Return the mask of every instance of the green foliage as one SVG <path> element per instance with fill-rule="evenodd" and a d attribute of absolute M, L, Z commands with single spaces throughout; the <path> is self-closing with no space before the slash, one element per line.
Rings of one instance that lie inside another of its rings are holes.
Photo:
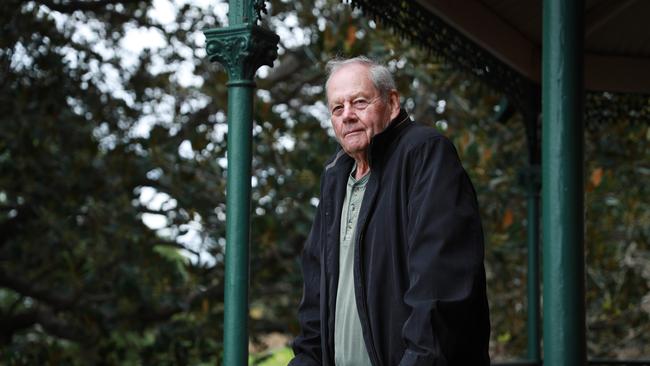
<path fill-rule="evenodd" d="M 594 355 L 627 358 L 647 358 L 650 350 L 650 202 L 646 199 L 650 194 L 647 183 L 650 172 L 650 152 L 648 148 L 650 140 L 650 127 L 640 123 L 619 123 L 610 125 L 594 125 L 586 132 L 586 192 L 585 199 L 588 209 L 586 214 L 587 300 L 588 348 Z"/>
<path fill-rule="evenodd" d="M 252 357 L 252 361 L 248 363 L 252 366 L 283 366 L 287 365 L 294 355 L 292 350 L 288 346 L 283 348 L 275 349 L 265 352 L 260 355 L 256 357 Z"/>
<path fill-rule="evenodd" d="M 155 29 L 162 27 L 146 15 L 151 4 L 143 2 L 45 2 L 41 3 L 11 1 L 0 4 L 3 21 L 1 91 L 0 168 L 0 322 L 3 364 L 186 364 L 217 359 L 221 336 L 223 264 L 208 265 L 190 253 L 191 262 L 179 254 L 200 250 L 217 257 L 223 249 L 207 239 L 224 236 L 217 203 L 224 200 L 223 169 L 212 156 L 189 159 L 179 156 L 179 146 L 186 141 L 218 155 L 224 151 L 223 140 L 207 148 L 216 127 L 207 121 L 221 103 L 198 109 L 191 106 L 200 91 L 195 87 L 182 87 L 168 70 L 153 71 L 155 62 L 174 67 L 185 50 L 178 47 L 144 53 L 129 64 L 125 51 L 116 52 L 128 29 L 140 26 Z M 189 42 L 189 29 L 216 25 L 214 17 L 202 16 L 189 5 L 179 10 L 176 32 L 164 33 L 168 43 Z M 203 230 L 198 244 L 190 247 L 179 237 L 199 222 Z M 223 82 L 214 81 L 210 91 L 217 101 L 225 97 Z M 142 222 L 149 214 L 165 224 L 158 230 L 152 230 Z M 145 190 L 160 192 L 158 205 L 142 201 Z M 137 133 L 146 115 L 153 126 L 147 133 Z M 197 73 L 209 66 L 196 57 Z M 155 113 L 165 104 L 167 112 Z"/>
<path fill-rule="evenodd" d="M 43 0 L 34 2 L 6 1 L 0 5 L 3 36 L 0 40 L 0 248 L 0 363 L 11 365 L 155 364 L 159 365 L 220 364 L 223 333 L 223 260 L 225 237 L 226 74 L 206 61 L 199 30 L 221 26 L 215 9 L 189 4 L 178 6 L 175 19 L 166 23 L 149 16 L 153 5 L 146 1 L 65 2 Z M 496 358 L 521 357 L 525 352 L 526 271 L 525 196 L 515 177 L 526 162 L 524 127 L 518 116 L 504 123 L 494 121 L 495 107 L 502 97 L 393 34 L 345 4 L 332 0 L 272 1 L 263 20 L 270 28 L 293 32 L 293 37 L 283 36 L 276 66 L 260 70 L 255 105 L 251 254 L 250 328 L 253 342 L 266 333 L 298 334 L 296 310 L 302 291 L 298 257 L 312 220 L 323 162 L 335 150 L 323 101 L 324 65 L 332 56 L 366 54 L 388 64 L 395 72 L 403 104 L 418 121 L 435 126 L 452 139 L 477 189 L 486 235 L 486 260 L 493 329 L 492 353 Z M 649 248 L 647 188 L 641 183 L 650 170 L 647 126 L 621 121 L 605 125 L 591 124 L 586 136 L 588 277 L 587 289 L 590 353 L 601 356 L 648 354 Z M 143 27 L 164 38 L 165 47 L 152 46 L 135 57 L 121 47 L 136 27 Z M 188 66 L 196 78 L 188 81 L 177 72 Z"/>

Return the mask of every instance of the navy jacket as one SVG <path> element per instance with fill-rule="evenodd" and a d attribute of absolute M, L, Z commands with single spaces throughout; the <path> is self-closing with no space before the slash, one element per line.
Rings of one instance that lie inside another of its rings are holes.
<path fill-rule="evenodd" d="M 373 366 L 457 365 L 462 366 L 489 365 L 488 345 L 490 329 L 485 279 L 483 234 L 474 190 L 451 142 L 432 128 L 416 123 L 402 110 L 388 128 L 373 138 L 370 148 L 371 173 L 359 215 L 355 240 L 354 275 L 356 300 L 366 346 Z M 320 203 L 302 257 L 304 292 L 299 311 L 301 332 L 292 345 L 296 356 L 289 366 L 334 365 L 334 319 L 338 273 L 340 215 L 353 160 L 341 150 L 328 161 L 321 179 Z"/>

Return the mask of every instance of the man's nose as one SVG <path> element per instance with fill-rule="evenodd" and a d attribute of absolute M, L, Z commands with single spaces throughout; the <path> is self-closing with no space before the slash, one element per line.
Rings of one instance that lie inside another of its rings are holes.
<path fill-rule="evenodd" d="M 356 112 L 351 103 L 345 103 L 343 106 L 343 112 L 341 116 L 343 121 L 344 122 L 350 122 L 355 120 L 356 118 Z"/>

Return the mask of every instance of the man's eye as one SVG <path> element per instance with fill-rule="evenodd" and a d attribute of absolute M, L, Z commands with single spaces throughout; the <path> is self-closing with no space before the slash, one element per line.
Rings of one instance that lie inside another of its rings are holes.
<path fill-rule="evenodd" d="M 339 105 L 336 105 L 338 106 L 334 106 L 331 110 L 331 113 L 334 114 L 340 113 L 341 112 L 343 107 Z"/>
<path fill-rule="evenodd" d="M 365 109 L 369 104 L 367 100 L 363 99 L 358 99 L 353 102 L 353 106 L 357 109 Z"/>

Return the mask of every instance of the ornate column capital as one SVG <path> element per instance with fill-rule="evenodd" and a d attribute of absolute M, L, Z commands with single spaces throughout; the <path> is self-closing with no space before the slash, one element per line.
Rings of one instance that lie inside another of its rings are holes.
<path fill-rule="evenodd" d="M 211 29 L 204 31 L 206 38 L 206 50 L 210 61 L 222 63 L 229 76 L 229 83 L 240 82 L 247 82 L 252 83 L 255 72 L 260 66 L 265 65 L 271 66 L 277 55 L 277 45 L 279 41 L 279 37 L 271 31 L 249 23 L 217 29 Z"/>

